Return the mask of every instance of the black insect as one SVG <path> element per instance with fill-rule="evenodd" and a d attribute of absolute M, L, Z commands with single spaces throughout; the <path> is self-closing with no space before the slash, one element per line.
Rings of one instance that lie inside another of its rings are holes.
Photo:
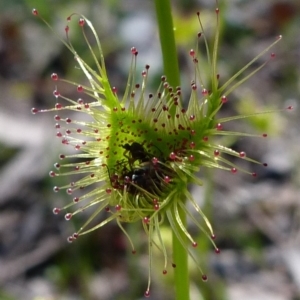
<path fill-rule="evenodd" d="M 124 154 L 125 159 L 124 159 L 115 166 L 114 173 L 110 178 L 112 187 L 122 191 L 126 188 L 127 192 L 131 194 L 136 194 L 143 190 L 155 194 L 159 194 L 163 189 L 165 185 L 164 180 L 165 176 L 172 177 L 172 171 L 167 167 L 166 162 L 160 154 L 160 159 L 145 150 L 142 144 L 135 142 L 131 144 L 126 144 L 122 146 L 125 149 Z"/>
<path fill-rule="evenodd" d="M 153 192 L 160 183 L 160 181 L 156 168 L 150 160 L 146 162 L 141 163 L 137 166 L 136 166 L 131 170 L 127 173 L 123 174 L 123 178 L 124 178 L 123 182 L 127 185 L 127 191 L 130 193 L 135 193 L 142 189 L 147 191 L 149 192 Z"/>
<path fill-rule="evenodd" d="M 124 156 L 128 162 L 128 166 L 122 170 L 120 178 L 123 184 L 121 185 L 127 187 L 127 191 L 131 193 L 136 193 L 140 189 L 151 190 L 154 184 L 157 184 L 158 179 L 156 173 L 157 166 L 152 162 L 154 155 L 151 154 L 144 149 L 143 145 L 137 142 L 133 142 L 131 145 L 127 143 L 121 147 L 125 148 Z"/>
<path fill-rule="evenodd" d="M 131 144 L 126 143 L 126 144 L 122 146 L 126 151 L 125 150 L 124 155 L 128 160 L 130 167 L 132 168 L 134 163 L 137 161 L 140 163 L 142 163 L 146 162 L 150 160 L 150 156 L 149 153 L 147 153 L 142 145 L 136 142 L 134 142 Z"/>

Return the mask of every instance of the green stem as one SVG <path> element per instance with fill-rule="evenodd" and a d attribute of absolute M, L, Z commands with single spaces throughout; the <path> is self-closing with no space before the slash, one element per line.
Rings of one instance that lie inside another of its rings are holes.
<path fill-rule="evenodd" d="M 171 86 L 176 87 L 180 85 L 180 79 L 178 63 L 178 59 L 175 41 L 173 24 L 170 0 L 155 0 L 156 13 L 163 59 L 164 71 L 168 82 Z M 176 236 L 173 231 L 172 242 L 173 240 L 173 257 L 176 268 L 174 269 L 175 289 L 175 300 L 189 300 L 189 283 L 188 260 L 188 254 Z M 186 225 L 186 216 L 185 212 L 178 208 L 181 219 L 183 224 Z M 171 116 L 175 114 L 175 108 L 170 111 Z"/>
<path fill-rule="evenodd" d="M 157 20 L 158 27 L 163 59 L 164 74 L 167 78 L 168 83 L 174 88 L 180 85 L 180 80 L 177 51 L 175 42 L 174 31 L 171 9 L 171 5 L 170 0 L 154 0 L 155 4 Z M 175 106 L 173 106 L 170 111 L 170 115 L 175 115 Z"/>
<path fill-rule="evenodd" d="M 189 282 L 188 259 L 188 254 L 177 237 L 173 231 L 172 237 L 173 255 L 174 263 L 177 265 L 174 269 L 175 293 L 175 300 L 190 300 L 189 293 Z M 179 206 L 178 208 L 180 217 L 183 224 L 186 225 L 186 214 Z M 184 236 L 180 237 L 184 240 L 187 238 Z M 179 227 L 178 229 L 179 233 L 181 230 Z"/>

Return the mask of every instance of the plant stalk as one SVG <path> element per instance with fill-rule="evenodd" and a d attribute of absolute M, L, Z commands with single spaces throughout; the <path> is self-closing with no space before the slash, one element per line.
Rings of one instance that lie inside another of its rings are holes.
<path fill-rule="evenodd" d="M 168 83 L 174 88 L 180 85 L 180 78 L 178 62 L 178 58 L 175 41 L 174 30 L 170 0 L 155 0 L 155 6 L 161 47 L 164 67 L 164 73 L 167 78 Z M 188 260 L 188 254 L 173 231 L 172 239 L 173 255 L 173 259 L 176 266 L 174 269 L 175 291 L 175 300 L 189 300 L 189 283 Z M 186 215 L 183 210 L 179 209 L 179 214 L 183 224 L 186 225 Z M 171 115 L 175 115 L 175 107 L 169 111 Z"/>

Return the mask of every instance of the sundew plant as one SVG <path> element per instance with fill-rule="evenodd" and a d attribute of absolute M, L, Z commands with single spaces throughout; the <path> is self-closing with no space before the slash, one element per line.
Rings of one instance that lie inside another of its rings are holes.
<path fill-rule="evenodd" d="M 253 176 L 257 175 L 231 162 L 227 156 L 232 156 L 257 164 L 265 165 L 250 158 L 244 151 L 238 152 L 215 141 L 218 136 L 266 137 L 266 133 L 256 134 L 224 130 L 224 124 L 231 121 L 253 117 L 267 112 L 260 112 L 250 115 L 240 115 L 223 118 L 218 117 L 218 113 L 230 98 L 231 93 L 267 64 L 275 56 L 271 52 L 268 59 L 254 70 L 249 67 L 272 48 L 282 37 L 274 38 L 274 42 L 227 80 L 223 78 L 221 85 L 218 70 L 219 24 L 219 9 L 215 8 L 215 33 L 212 45 L 208 42 L 201 20 L 201 13 L 197 13 L 199 21 L 199 32 L 195 49 L 186 50 L 194 69 L 188 90 L 190 95 L 184 95 L 180 86 L 176 51 L 170 5 L 168 1 L 157 0 L 155 3 L 165 72 L 157 89 L 149 93 L 147 83 L 151 68 L 147 64 L 141 74 L 136 74 L 136 63 L 139 51 L 134 46 L 130 49 L 132 58 L 124 94 L 120 96 L 117 87 L 112 86 L 107 74 L 101 43 L 91 21 L 82 15 L 74 14 L 67 18 L 68 23 L 76 18 L 77 23 L 70 23 L 65 28 L 66 38 L 61 40 L 74 56 L 76 64 L 89 81 L 89 85 L 85 85 L 61 78 L 55 72 L 50 76 L 57 86 L 53 93 L 57 101 L 54 108 L 46 109 L 33 108 L 31 113 L 55 112 L 56 136 L 61 139 L 62 144 L 74 148 L 76 153 L 60 155 L 60 162 L 55 163 L 56 170 L 50 171 L 50 177 L 80 175 L 80 179 L 71 182 L 67 185 L 54 187 L 55 193 L 64 190 L 74 198 L 67 206 L 53 209 L 54 214 L 64 212 L 67 221 L 84 210 L 90 211 L 90 217 L 73 235 L 68 237 L 69 242 L 75 241 L 81 236 L 102 227 L 110 222 L 116 222 L 128 239 L 134 254 L 135 247 L 123 224 L 141 222 L 148 239 L 149 263 L 148 285 L 145 290 L 145 296 L 150 297 L 151 272 L 153 247 L 158 247 L 164 258 L 163 275 L 172 265 L 175 275 L 175 289 L 176 299 L 189 299 L 189 289 L 187 257 L 191 257 L 198 268 L 204 282 L 207 278 L 191 249 L 198 245 L 186 225 L 188 217 L 211 241 L 216 253 L 220 252 L 214 242 L 215 236 L 210 222 L 189 190 L 190 185 L 202 185 L 202 180 L 196 175 L 200 168 L 221 169 L 232 174 L 243 172 Z M 89 49 L 94 65 L 88 65 L 73 46 L 69 36 L 72 26 L 81 26 L 83 39 Z M 172 253 L 168 253 L 160 228 L 162 224 L 171 228 L 173 236 L 173 246 Z M 60 93 L 59 86 L 60 81 L 76 87 L 78 94 L 78 99 L 71 99 Z M 60 116 L 62 110 L 79 112 L 90 117 L 88 121 L 85 115 L 81 120 Z M 201 65 L 204 56 L 209 67 L 207 73 L 203 73 Z M 199 53 L 198 44 L 203 43 L 206 53 Z M 35 8 L 32 13 L 39 17 L 51 28 Z M 182 106 L 183 98 L 188 99 L 188 105 Z M 190 211 L 186 206 L 189 202 L 194 211 Z M 87 31 L 93 35 L 93 41 L 88 36 Z"/>

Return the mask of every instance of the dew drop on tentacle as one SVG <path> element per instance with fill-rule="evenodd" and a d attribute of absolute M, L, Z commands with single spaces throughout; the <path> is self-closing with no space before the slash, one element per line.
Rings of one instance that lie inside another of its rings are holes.
<path fill-rule="evenodd" d="M 54 186 L 53 191 L 55 192 L 57 192 L 61 189 L 57 186 Z"/>
<path fill-rule="evenodd" d="M 131 52 L 133 55 L 137 55 L 138 53 L 137 49 L 135 48 L 137 47 L 133 47 L 131 48 Z"/>
<path fill-rule="evenodd" d="M 237 173 L 237 169 L 234 167 L 232 168 L 231 169 L 231 173 L 236 174 Z"/>
<path fill-rule="evenodd" d="M 72 213 L 69 213 L 65 214 L 65 220 L 69 221 L 72 217 Z"/>
<path fill-rule="evenodd" d="M 68 188 L 66 191 L 67 194 L 70 195 L 74 192 L 73 191 L 71 188 Z"/>
<path fill-rule="evenodd" d="M 220 254 L 220 252 L 221 252 L 219 248 L 215 248 L 215 252 L 216 254 Z"/>
<path fill-rule="evenodd" d="M 224 94 L 221 98 L 221 101 L 223 104 L 228 102 L 228 100 L 226 96 Z"/>
<path fill-rule="evenodd" d="M 152 160 L 152 162 L 155 166 L 157 164 L 159 160 L 158 159 L 157 157 L 153 157 Z"/>
<path fill-rule="evenodd" d="M 85 19 L 84 18 L 80 18 L 78 22 L 78 24 L 82 27 L 83 27 L 85 23 Z"/>
<path fill-rule="evenodd" d="M 169 155 L 169 157 L 171 160 L 175 160 L 176 158 L 176 154 L 173 152 L 172 151 Z"/>
<path fill-rule="evenodd" d="M 117 94 L 118 91 L 116 87 L 112 87 L 112 92 L 115 94 Z"/>
<path fill-rule="evenodd" d="M 54 90 L 53 93 L 53 94 L 57 99 L 60 95 L 60 92 L 58 90 Z"/>
<path fill-rule="evenodd" d="M 61 209 L 59 208 L 53 208 L 53 213 L 56 215 L 60 213 Z"/>
<path fill-rule="evenodd" d="M 195 142 L 190 142 L 190 145 L 189 145 L 191 149 L 194 149 L 196 145 Z"/>
<path fill-rule="evenodd" d="M 57 174 L 53 171 L 50 171 L 49 174 L 50 177 L 55 177 L 56 175 Z"/>
<path fill-rule="evenodd" d="M 208 95 L 208 90 L 204 88 L 204 90 L 203 88 L 201 92 L 202 94 L 204 96 Z"/>
<path fill-rule="evenodd" d="M 241 158 L 245 158 L 246 157 L 246 153 L 243 151 L 242 150 L 239 154 L 239 155 Z"/>
<path fill-rule="evenodd" d="M 39 112 L 40 111 L 36 108 L 32 108 L 31 111 L 32 114 L 35 114 Z"/>
<path fill-rule="evenodd" d="M 55 105 L 55 109 L 59 110 L 60 109 L 62 108 L 62 104 L 60 103 L 56 103 Z"/>
<path fill-rule="evenodd" d="M 39 15 L 38 14 L 38 10 L 34 8 L 33 10 L 32 8 L 32 14 L 35 16 Z"/>
<path fill-rule="evenodd" d="M 171 178 L 169 176 L 165 176 L 164 178 L 164 182 L 168 184 L 169 182 L 170 184 Z"/>
<path fill-rule="evenodd" d="M 189 52 L 189 55 L 194 58 L 195 54 L 195 50 L 193 49 L 192 48 Z"/>
<path fill-rule="evenodd" d="M 150 291 L 148 290 L 146 290 L 144 294 L 145 297 L 148 298 L 150 297 Z"/>
<path fill-rule="evenodd" d="M 219 122 L 216 126 L 217 131 L 218 130 L 222 130 L 223 128 L 222 124 L 220 123 Z"/>
<path fill-rule="evenodd" d="M 51 79 L 54 81 L 57 81 L 59 78 L 57 74 L 56 73 L 52 73 L 51 75 Z"/>

